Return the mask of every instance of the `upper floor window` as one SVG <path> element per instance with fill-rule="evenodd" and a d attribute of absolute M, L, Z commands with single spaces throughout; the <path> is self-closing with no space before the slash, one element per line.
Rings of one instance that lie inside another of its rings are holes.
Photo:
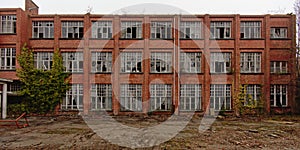
<path fill-rule="evenodd" d="M 202 29 L 202 25 L 200 21 L 184 21 L 180 23 L 180 38 L 185 39 L 200 39 L 202 37 L 201 34 Z"/>
<path fill-rule="evenodd" d="M 54 22 L 52 21 L 35 21 L 33 22 L 32 31 L 32 37 L 35 38 L 54 38 Z"/>
<path fill-rule="evenodd" d="M 131 39 L 142 38 L 142 22 L 140 21 L 122 21 L 121 24 L 121 29 L 122 31 L 121 38 Z"/>
<path fill-rule="evenodd" d="M 92 84 L 91 89 L 91 110 L 112 110 L 112 85 L 110 84 Z"/>
<path fill-rule="evenodd" d="M 92 38 L 95 38 L 108 39 L 112 38 L 112 22 L 110 21 L 96 21 L 92 23 Z"/>
<path fill-rule="evenodd" d="M 213 21 L 215 22 L 211 22 L 210 25 L 211 38 L 216 39 L 222 39 L 231 38 L 231 22 L 225 21 Z"/>
<path fill-rule="evenodd" d="M 181 63 L 180 68 L 181 72 L 190 73 L 200 73 L 201 71 L 201 53 L 192 53 L 188 52 L 190 53 L 181 53 L 180 56 L 180 65 Z"/>
<path fill-rule="evenodd" d="M 154 39 L 171 39 L 172 37 L 172 22 L 163 22 L 153 21 L 155 22 L 151 22 L 151 38 Z"/>
<path fill-rule="evenodd" d="M 210 108 L 214 108 L 216 110 L 230 110 L 231 108 L 231 85 L 227 84 L 212 84 L 210 87 Z"/>
<path fill-rule="evenodd" d="M 241 73 L 260 73 L 261 71 L 261 53 L 241 53 L 240 59 L 241 61 L 240 60 Z"/>
<path fill-rule="evenodd" d="M 199 84 L 181 84 L 180 87 L 180 110 L 187 111 L 191 111 L 200 110 L 201 108 L 201 85 Z"/>
<path fill-rule="evenodd" d="M 120 97 L 121 111 L 141 111 L 142 109 L 142 85 L 138 84 L 121 84 L 121 88 L 120 90 L 121 92 Z"/>
<path fill-rule="evenodd" d="M 287 106 L 287 85 L 271 85 L 270 90 L 270 105 L 273 107 L 283 107 Z"/>
<path fill-rule="evenodd" d="M 14 70 L 16 66 L 16 49 L 14 48 L 1 48 L 0 51 L 1 51 L 0 56 L 1 57 L 0 62 L 0 69 L 3 70 Z"/>
<path fill-rule="evenodd" d="M 288 71 L 287 62 L 285 61 L 271 61 L 271 68 L 270 66 L 271 70 L 271 73 L 287 73 Z"/>
<path fill-rule="evenodd" d="M 142 53 L 140 52 L 125 52 L 121 53 L 121 72 L 142 72 Z"/>
<path fill-rule="evenodd" d="M 66 71 L 69 72 L 83 72 L 83 53 L 81 52 L 76 52 L 78 53 L 72 52 L 64 52 L 66 53 L 62 53 L 64 66 L 66 67 Z"/>
<path fill-rule="evenodd" d="M 210 54 L 210 72 L 213 73 L 230 73 L 231 71 L 231 53 L 226 53 L 214 52 Z"/>
<path fill-rule="evenodd" d="M 53 55 L 53 53 L 47 52 L 38 52 L 34 54 L 34 59 L 36 68 L 44 70 L 50 70 L 52 67 L 53 59 L 52 61 Z"/>
<path fill-rule="evenodd" d="M 257 21 L 243 21 L 242 23 L 241 21 L 240 34 L 240 38 L 245 39 L 250 39 L 261 38 L 261 22 Z"/>
<path fill-rule="evenodd" d="M 287 38 L 287 28 L 281 27 L 272 27 L 271 30 L 271 38 Z"/>
<path fill-rule="evenodd" d="M 16 15 L 1 15 L 0 26 L 0 33 L 16 33 L 16 19 L 17 21 Z"/>
<path fill-rule="evenodd" d="M 98 72 L 101 73 L 107 73 L 112 71 L 112 53 L 110 52 L 92 52 L 92 64 L 91 71 L 94 73 Z"/>
<path fill-rule="evenodd" d="M 172 71 L 172 53 L 168 53 L 167 51 L 166 53 L 160 52 L 152 52 L 151 55 L 151 73 L 171 73 Z"/>
<path fill-rule="evenodd" d="M 63 21 L 62 24 L 62 38 L 83 38 L 84 27 L 83 26 L 83 21 Z"/>

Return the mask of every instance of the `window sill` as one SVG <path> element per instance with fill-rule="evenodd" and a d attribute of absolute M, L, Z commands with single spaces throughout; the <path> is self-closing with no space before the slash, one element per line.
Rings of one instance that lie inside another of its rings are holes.
<path fill-rule="evenodd" d="M 74 74 L 83 74 L 83 72 L 64 72 L 66 73 L 70 73 L 71 75 Z"/>
<path fill-rule="evenodd" d="M 270 38 L 270 40 L 291 40 L 291 38 Z"/>
<path fill-rule="evenodd" d="M 91 74 L 112 74 L 112 72 L 91 72 Z"/>
<path fill-rule="evenodd" d="M 143 74 L 143 72 L 120 72 L 120 74 Z"/>
<path fill-rule="evenodd" d="M 120 110 L 120 112 L 134 112 L 132 113 L 137 112 L 142 112 L 142 110 Z"/>
<path fill-rule="evenodd" d="M 10 70 L 6 69 L 8 70 L 4 69 L 0 69 L 0 71 L 6 71 L 15 72 L 17 70 L 15 69 L 8 69 Z"/>
<path fill-rule="evenodd" d="M 0 35 L 17 35 L 17 33 L 0 33 Z"/>
<path fill-rule="evenodd" d="M 59 38 L 59 40 L 84 40 L 84 38 Z"/>
<path fill-rule="evenodd" d="M 204 40 L 204 38 L 180 38 L 180 40 Z"/>
<path fill-rule="evenodd" d="M 91 40 L 114 40 L 114 38 L 88 38 Z"/>
<path fill-rule="evenodd" d="M 246 73 L 242 73 L 242 72 L 239 74 L 246 75 L 263 75 L 265 73 L 251 73 L 253 72 Z"/>
<path fill-rule="evenodd" d="M 173 72 L 151 72 L 148 74 L 173 74 Z"/>
<path fill-rule="evenodd" d="M 234 38 L 210 38 L 210 40 L 234 40 Z"/>
<path fill-rule="evenodd" d="M 180 72 L 180 74 L 185 74 L 189 75 L 192 74 L 203 75 L 205 73 L 201 72 Z"/>
<path fill-rule="evenodd" d="M 271 73 L 271 75 L 290 75 L 292 73 Z"/>
<path fill-rule="evenodd" d="M 150 38 L 150 40 L 175 40 L 172 38 Z"/>
<path fill-rule="evenodd" d="M 30 38 L 30 40 L 54 40 L 54 38 Z"/>
<path fill-rule="evenodd" d="M 240 40 L 266 40 L 263 38 L 240 38 Z"/>
<path fill-rule="evenodd" d="M 145 40 L 142 38 L 119 38 L 119 40 Z"/>
<path fill-rule="evenodd" d="M 232 72 L 224 73 L 214 72 L 210 72 L 211 75 L 232 75 L 234 73 Z"/>

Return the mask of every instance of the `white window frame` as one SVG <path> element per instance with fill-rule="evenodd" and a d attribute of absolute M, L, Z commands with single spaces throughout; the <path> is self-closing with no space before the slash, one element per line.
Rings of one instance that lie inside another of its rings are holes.
<path fill-rule="evenodd" d="M 32 38 L 54 38 L 54 22 L 52 21 L 33 21 L 32 24 Z"/>
<path fill-rule="evenodd" d="M 271 85 L 270 90 L 270 103 L 271 107 L 287 107 L 288 105 L 288 86 L 286 85 Z"/>
<path fill-rule="evenodd" d="M 1 15 L 0 18 L 1 16 L 0 21 L 0 34 L 4 34 L 9 33 L 13 34 L 16 33 L 16 19 L 17 21 L 16 15 Z"/>
<path fill-rule="evenodd" d="M 261 73 L 261 53 L 244 52 L 242 54 L 241 52 L 240 61 L 240 65 L 241 65 L 240 67 L 241 73 Z"/>
<path fill-rule="evenodd" d="M 91 59 L 92 59 L 91 66 L 91 72 L 94 73 L 108 73 L 112 72 L 112 53 L 110 52 L 92 52 L 91 55 L 92 56 Z"/>
<path fill-rule="evenodd" d="M 69 110 L 83 110 L 83 85 L 81 84 L 72 84 L 70 90 L 67 91 L 66 96 L 63 100 L 62 105 L 61 104 L 62 109 Z"/>
<path fill-rule="evenodd" d="M 288 64 L 287 66 L 288 62 L 286 61 L 271 61 L 270 66 L 271 64 L 270 71 L 272 73 L 288 73 Z"/>
<path fill-rule="evenodd" d="M 287 34 L 288 30 L 287 27 L 271 27 L 271 39 L 282 38 L 287 38 L 288 35 Z"/>
<path fill-rule="evenodd" d="M 121 38 L 128 39 L 138 39 L 142 38 L 142 22 L 140 21 L 121 21 L 121 29 L 122 33 L 121 34 Z"/>
<path fill-rule="evenodd" d="M 261 22 L 259 21 L 242 21 L 240 25 L 241 26 L 240 29 L 241 37 L 239 38 L 244 39 L 254 39 L 261 38 Z"/>
<path fill-rule="evenodd" d="M 181 72 L 186 73 L 201 73 L 201 61 L 202 53 L 198 52 L 183 52 L 181 53 L 180 54 L 180 65 L 181 63 L 180 68 Z"/>
<path fill-rule="evenodd" d="M 244 104 L 244 106 L 250 105 L 250 100 L 251 98 L 252 102 L 255 102 L 254 105 L 257 106 L 261 98 L 261 87 L 260 85 L 252 84 L 247 84 L 249 85 L 244 85 L 246 88 L 246 100 Z"/>
<path fill-rule="evenodd" d="M 107 39 L 108 39 L 112 38 L 112 34 L 113 30 L 112 25 L 112 21 L 93 21 L 92 24 L 92 38 Z"/>
<path fill-rule="evenodd" d="M 15 70 L 16 68 L 16 48 L 0 48 L 0 70 Z"/>
<path fill-rule="evenodd" d="M 180 104 L 180 110 L 183 111 L 197 111 L 201 110 L 201 92 L 202 88 L 200 84 L 181 84 L 180 87 L 180 101 L 179 106 Z"/>
<path fill-rule="evenodd" d="M 108 110 L 108 111 L 112 110 L 112 85 L 110 84 L 92 84 L 91 87 L 91 110 L 95 111 L 100 110 Z"/>
<path fill-rule="evenodd" d="M 84 34 L 84 24 L 83 26 L 84 22 L 82 21 L 62 21 L 62 32 L 61 30 L 62 34 L 61 33 L 62 37 L 63 38 L 76 39 L 83 38 Z"/>
<path fill-rule="evenodd" d="M 211 84 L 210 87 L 210 108 L 215 108 L 213 109 L 219 111 L 222 110 L 231 110 L 231 85 L 227 84 Z"/>
<path fill-rule="evenodd" d="M 53 53 L 51 52 L 36 52 L 35 54 L 34 52 L 34 57 L 35 65 L 37 69 L 48 70 L 50 70 L 52 68 L 53 58 Z"/>
<path fill-rule="evenodd" d="M 211 37 L 213 39 L 226 39 L 231 38 L 231 22 L 229 21 L 213 21 L 210 23 L 210 27 Z"/>
<path fill-rule="evenodd" d="M 150 110 L 153 111 L 170 111 L 172 107 L 172 85 L 168 84 L 151 84 L 150 87 Z"/>
<path fill-rule="evenodd" d="M 62 53 L 63 59 L 63 63 L 66 69 L 66 72 L 83 72 L 83 53 L 81 52 L 64 52 Z"/>
<path fill-rule="evenodd" d="M 151 24 L 151 39 L 172 39 L 172 22 L 166 21 L 152 21 Z"/>
<path fill-rule="evenodd" d="M 133 73 L 142 72 L 142 52 L 122 52 L 121 55 L 121 72 L 124 73 Z"/>
<path fill-rule="evenodd" d="M 142 85 L 140 84 L 121 84 L 120 88 L 120 99 L 121 111 L 142 111 Z"/>
<path fill-rule="evenodd" d="M 201 39 L 202 37 L 202 22 L 198 21 L 184 21 L 180 22 L 180 38 L 183 39 Z"/>
<path fill-rule="evenodd" d="M 172 53 L 170 52 L 152 52 L 151 55 L 151 73 L 172 73 Z"/>
<path fill-rule="evenodd" d="M 214 52 L 210 53 L 210 72 L 213 73 L 230 73 L 231 71 L 231 53 L 227 52 L 222 53 L 220 52 Z"/>

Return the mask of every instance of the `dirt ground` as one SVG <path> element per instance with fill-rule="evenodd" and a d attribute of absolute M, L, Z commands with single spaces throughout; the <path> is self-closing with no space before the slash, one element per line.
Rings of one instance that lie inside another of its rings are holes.
<path fill-rule="evenodd" d="M 300 149 L 300 116 L 272 116 L 260 118 L 255 117 L 249 118 L 221 117 L 216 119 L 208 129 L 199 133 L 199 127 L 202 117 L 198 115 L 194 115 L 185 128 L 174 137 L 168 141 L 152 147 L 138 149 L 296 149 Z M 131 149 L 107 141 L 92 131 L 80 115 L 62 115 L 53 117 L 28 117 L 30 125 L 29 127 L 18 129 L 14 126 L 0 126 L 0 149 Z M 152 116 L 114 116 L 113 119 L 124 125 L 139 128 L 143 128 L 149 126 L 154 126 L 163 123 L 169 116 L 162 116 L 154 115 Z"/>

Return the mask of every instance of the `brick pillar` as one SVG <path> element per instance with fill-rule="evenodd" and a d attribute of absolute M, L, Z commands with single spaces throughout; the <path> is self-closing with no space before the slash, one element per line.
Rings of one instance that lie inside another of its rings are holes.
<path fill-rule="evenodd" d="M 210 21 L 209 16 L 207 13 L 204 17 L 203 23 L 204 29 L 204 51 L 203 49 L 204 54 L 203 61 L 202 61 L 204 65 L 204 71 L 203 69 L 204 75 L 204 81 L 202 87 L 202 98 L 203 96 L 202 105 L 202 109 L 205 113 L 209 107 L 210 95 L 210 85 L 211 81 L 210 72 L 210 54 L 209 50 L 210 34 Z"/>
<path fill-rule="evenodd" d="M 264 20 L 264 24 L 266 25 L 262 25 L 266 28 L 264 28 L 265 32 L 265 49 L 263 53 L 262 54 L 262 59 L 264 59 L 261 66 L 262 68 L 262 73 L 264 73 L 264 83 L 263 92 L 265 103 L 265 107 L 267 112 L 270 113 L 270 27 L 271 29 L 270 22 L 270 15 L 265 15 Z"/>
<path fill-rule="evenodd" d="M 149 82 L 150 62 L 150 51 L 149 47 L 150 31 L 150 21 L 149 16 L 145 16 L 144 19 L 143 32 L 144 38 L 144 42 L 143 59 L 142 63 L 143 67 L 143 83 L 142 91 L 143 103 L 143 113 L 145 113 L 149 112 L 150 108 L 150 87 Z"/>
<path fill-rule="evenodd" d="M 179 19 L 180 19 L 178 15 L 174 17 L 174 27 L 172 28 L 175 28 L 174 38 L 175 39 L 173 45 L 174 46 L 175 46 L 174 50 L 176 50 L 172 53 L 174 53 L 173 57 L 176 57 L 172 60 L 174 60 L 173 65 L 173 74 L 174 72 L 173 81 L 173 104 L 175 111 L 174 109 L 174 114 L 177 115 L 179 114 L 179 90 L 180 88 L 179 77 L 178 75 L 180 70 L 179 66 L 180 62 L 180 56 L 179 58 L 180 52 L 180 48 L 179 37 L 178 30 L 180 29 L 179 24 Z"/>
<path fill-rule="evenodd" d="M 113 62 L 114 66 L 112 69 L 112 90 L 113 90 L 112 103 L 113 114 L 117 116 L 120 110 L 119 95 L 119 74 L 120 69 L 118 67 L 120 63 L 118 59 L 117 59 L 120 53 L 119 48 L 119 40 L 121 32 L 120 21 L 120 17 L 118 16 L 114 16 L 114 21 L 113 19 L 114 25 L 113 23 L 114 46 L 114 50 L 112 53 Z"/>
<path fill-rule="evenodd" d="M 233 77 L 234 78 L 233 81 L 232 89 L 231 91 L 233 96 L 236 95 L 238 92 L 239 94 L 240 79 L 241 75 L 240 74 L 240 15 L 235 15 L 233 23 L 233 27 L 232 27 L 234 39 L 234 46 L 235 48 L 232 54 L 232 59 Z M 234 103 L 235 100 L 234 97 L 232 97 L 232 109 L 234 109 L 235 108 Z"/>
<path fill-rule="evenodd" d="M 84 59 L 83 58 L 84 65 L 83 63 L 84 68 L 83 73 L 83 84 L 84 92 L 83 90 L 84 95 L 83 100 L 83 105 L 84 113 L 85 115 L 89 113 L 90 107 L 90 82 L 89 84 L 90 76 L 90 69 L 91 59 L 89 47 L 89 37 L 91 37 L 91 31 L 90 14 L 86 14 L 85 16 L 84 14 L 84 36 L 83 43 L 79 43 L 84 45 L 83 51 L 83 55 Z"/>

